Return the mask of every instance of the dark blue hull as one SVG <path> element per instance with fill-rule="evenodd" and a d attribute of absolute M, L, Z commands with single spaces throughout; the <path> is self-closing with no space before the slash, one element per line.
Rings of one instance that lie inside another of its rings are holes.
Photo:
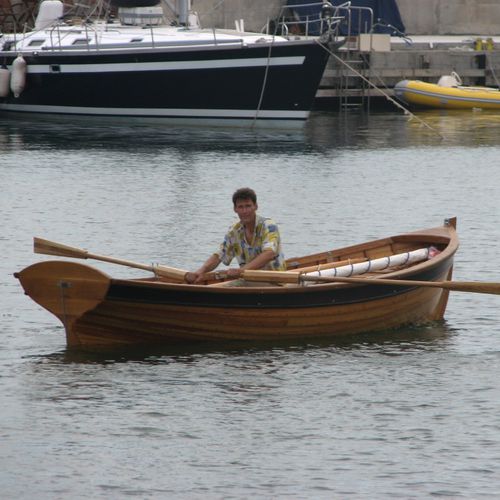
<path fill-rule="evenodd" d="M 8 111 L 96 115 L 252 122 L 256 119 L 260 121 L 291 121 L 304 122 L 308 116 L 328 58 L 328 53 L 318 44 L 310 41 L 258 46 L 219 46 L 123 50 L 47 51 L 23 55 L 27 65 L 26 86 L 18 98 L 11 94 L 0 101 L 0 108 Z M 10 53 L 4 57 L 7 65 L 11 64 L 17 54 Z"/>

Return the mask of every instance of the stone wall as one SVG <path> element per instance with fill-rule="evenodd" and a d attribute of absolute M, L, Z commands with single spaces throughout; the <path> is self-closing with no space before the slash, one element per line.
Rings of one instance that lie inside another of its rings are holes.
<path fill-rule="evenodd" d="M 500 0 L 396 0 L 408 35 L 480 35 L 485 36 L 500 35 Z M 245 29 L 260 32 L 268 20 L 278 16 L 281 6 L 286 4 L 286 0 L 192 0 L 192 9 L 198 12 L 203 27 L 235 28 L 235 20 L 244 19 Z M 28 6 L 35 5 L 37 0 L 0 0 L 0 25 L 15 17 L 20 24 L 30 21 L 33 14 L 32 9 L 28 13 Z M 18 12 L 19 6 L 23 6 L 23 13 Z M 7 17 L 7 9 L 12 9 Z M 170 0 L 171 4 L 176 0 Z"/>
<path fill-rule="evenodd" d="M 244 24 L 245 30 L 260 32 L 262 28 L 266 25 L 268 19 L 272 19 L 278 16 L 281 6 L 285 2 L 281 0 L 192 0 L 192 9 L 198 13 L 202 27 L 215 27 L 235 29 L 235 20 L 244 19 Z"/>
<path fill-rule="evenodd" d="M 500 0 L 396 0 L 408 34 L 419 35 L 500 35 Z M 197 11 L 200 17 L 202 25 L 207 27 L 212 26 L 230 28 L 234 28 L 234 20 L 244 18 L 246 30 L 260 31 L 268 19 L 276 17 L 286 0 L 192 0 L 193 10 Z"/>
<path fill-rule="evenodd" d="M 407 34 L 420 35 L 500 35 L 500 0 L 396 0 L 405 26 Z"/>

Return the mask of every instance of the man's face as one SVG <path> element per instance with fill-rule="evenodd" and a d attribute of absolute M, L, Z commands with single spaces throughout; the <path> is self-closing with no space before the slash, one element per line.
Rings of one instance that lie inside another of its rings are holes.
<path fill-rule="evenodd" d="M 240 221 L 244 224 L 250 223 L 255 220 L 255 215 L 258 207 L 259 206 L 250 199 L 238 199 L 234 205 L 234 210 L 239 217 Z"/>

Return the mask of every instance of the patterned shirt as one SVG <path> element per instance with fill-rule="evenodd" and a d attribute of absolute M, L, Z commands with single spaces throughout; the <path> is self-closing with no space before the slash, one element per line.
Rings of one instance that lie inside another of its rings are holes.
<path fill-rule="evenodd" d="M 270 270 L 286 270 L 285 258 L 281 250 L 281 242 L 278 227 L 272 219 L 267 218 L 257 215 L 255 229 L 252 243 L 247 242 L 245 235 L 245 229 L 242 223 L 238 222 L 231 226 L 217 252 L 215 253 L 225 265 L 229 265 L 232 259 L 236 257 L 240 267 L 251 261 L 265 250 L 271 250 L 275 253 L 275 258 L 269 262 L 263 269 Z"/>

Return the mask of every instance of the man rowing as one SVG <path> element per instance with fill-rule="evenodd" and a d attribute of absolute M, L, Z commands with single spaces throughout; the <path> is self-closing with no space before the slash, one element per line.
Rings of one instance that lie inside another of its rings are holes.
<path fill-rule="evenodd" d="M 278 226 L 272 219 L 257 215 L 258 206 L 256 193 L 251 188 L 241 188 L 234 193 L 232 198 L 234 210 L 240 220 L 231 226 L 225 236 L 218 250 L 208 258 L 198 270 L 186 274 L 185 278 L 188 283 L 198 283 L 203 281 L 203 275 L 215 269 L 221 262 L 228 266 L 235 257 L 239 263 L 239 268 L 230 268 L 227 272 L 227 276 L 234 279 L 239 278 L 244 270 L 256 270 L 260 269 L 280 271 L 286 269 L 285 259 L 281 249 L 281 241 Z"/>

